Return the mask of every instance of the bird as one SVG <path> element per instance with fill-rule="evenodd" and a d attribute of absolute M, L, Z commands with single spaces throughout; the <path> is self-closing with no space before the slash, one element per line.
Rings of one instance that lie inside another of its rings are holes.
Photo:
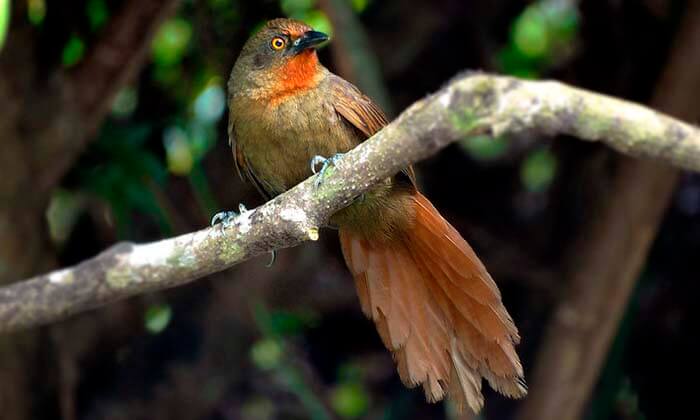
<path fill-rule="evenodd" d="M 520 340 L 517 328 L 503 304 L 498 287 L 468 243 L 417 188 L 413 168 L 407 167 L 395 176 L 383 180 L 347 207 L 334 214 L 329 221 L 338 228 L 343 256 L 354 281 L 362 310 L 375 324 L 382 342 L 392 355 L 401 380 L 408 387 L 421 386 L 429 403 L 449 398 L 461 412 L 467 406 L 478 413 L 484 405 L 482 386 L 483 378 L 499 393 L 512 398 L 523 398 L 527 393 L 522 366 L 515 349 Z M 330 37 L 298 20 L 279 18 L 267 22 L 246 41 L 234 65 L 227 85 L 229 114 L 228 135 L 235 165 L 240 176 L 253 184 L 265 199 L 271 199 L 311 176 L 317 164 L 337 164 L 345 153 L 372 136 L 389 123 L 378 105 L 351 83 L 334 74 L 320 63 L 317 51 Z"/>

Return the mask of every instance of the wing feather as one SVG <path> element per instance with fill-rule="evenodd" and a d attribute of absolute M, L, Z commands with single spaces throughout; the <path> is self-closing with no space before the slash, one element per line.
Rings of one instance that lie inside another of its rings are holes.
<path fill-rule="evenodd" d="M 359 89 L 349 82 L 336 75 L 329 76 L 331 91 L 331 97 L 335 110 L 341 117 L 364 135 L 366 139 L 372 136 L 388 124 L 388 120 L 381 108 L 368 97 L 362 93 Z M 415 175 L 412 166 L 410 166 L 401 172 L 407 176 L 411 183 L 415 185 Z"/>
<path fill-rule="evenodd" d="M 228 130 L 229 142 L 232 152 L 234 161 L 234 165 L 240 178 L 244 181 L 248 180 L 253 184 L 258 192 L 267 200 L 271 199 L 273 195 L 269 192 L 273 190 L 263 182 L 254 172 L 245 155 L 236 141 L 233 119 L 229 118 Z"/>

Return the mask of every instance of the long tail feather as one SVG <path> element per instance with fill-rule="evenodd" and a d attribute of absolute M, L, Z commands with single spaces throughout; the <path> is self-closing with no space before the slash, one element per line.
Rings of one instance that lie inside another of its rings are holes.
<path fill-rule="evenodd" d="M 495 283 L 471 248 L 461 236 L 439 213 L 423 195 L 416 193 L 412 198 L 415 214 L 415 223 L 395 241 L 387 243 L 369 241 L 341 227 L 340 238 L 344 256 L 355 281 L 363 312 L 374 321 L 384 344 L 392 352 L 402 381 L 409 387 L 422 385 L 427 399 L 432 402 L 449 396 L 460 410 L 467 405 L 476 413 L 484 406 L 481 390 L 482 377 L 497 391 L 512 398 L 521 398 L 527 394 L 521 363 L 513 347 L 520 341 L 517 329 L 502 303 L 500 293 Z"/>

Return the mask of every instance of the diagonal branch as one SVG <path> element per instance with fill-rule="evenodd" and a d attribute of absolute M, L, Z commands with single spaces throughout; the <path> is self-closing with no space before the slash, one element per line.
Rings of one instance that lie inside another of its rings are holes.
<path fill-rule="evenodd" d="M 169 239 L 141 245 L 117 244 L 99 255 L 76 266 L 43 275 L 0 289 L 0 331 L 9 331 L 50 322 L 81 311 L 140 293 L 177 286 L 231 266 L 271 250 L 294 246 L 305 240 L 317 240 L 319 226 L 324 226 L 330 216 L 376 183 L 408 165 L 433 154 L 450 143 L 475 134 L 501 135 L 536 130 L 549 134 L 567 134 L 591 141 L 603 141 L 615 149 L 633 156 L 655 157 L 685 169 L 700 170 L 700 129 L 636 104 L 551 82 L 523 81 L 507 77 L 473 73 L 459 76 L 438 92 L 414 104 L 382 131 L 347 154 L 337 166 L 328 171 L 323 184 L 317 188 L 308 180 L 260 207 L 239 217 L 227 227 L 215 227 Z"/>

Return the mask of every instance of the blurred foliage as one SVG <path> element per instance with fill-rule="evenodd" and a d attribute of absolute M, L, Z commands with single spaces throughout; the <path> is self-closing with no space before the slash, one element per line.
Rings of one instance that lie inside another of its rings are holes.
<path fill-rule="evenodd" d="M 66 242 L 70 235 L 85 205 L 85 197 L 72 191 L 59 188 L 53 192 L 46 214 L 47 221 L 49 228 L 49 233 L 53 242 L 60 245 Z"/>
<path fill-rule="evenodd" d="M 307 309 L 301 312 L 279 311 L 268 311 L 263 305 L 258 305 L 255 310 L 256 319 L 264 337 L 256 342 L 251 349 L 251 358 L 260 369 L 267 371 L 274 371 L 280 376 L 283 384 L 304 402 L 311 417 L 315 419 L 331 418 L 320 401 L 324 396 L 316 395 L 308 382 L 301 373 L 300 369 L 289 356 L 284 348 L 289 348 L 288 338 L 304 333 L 307 329 L 315 327 L 317 320 L 317 314 Z M 330 390 L 330 404 L 335 412 L 341 417 L 350 419 L 359 418 L 367 412 L 370 400 L 369 395 L 358 367 L 352 364 L 345 364 L 338 370 L 338 381 Z"/>
<path fill-rule="evenodd" d="M 179 127 L 170 127 L 163 133 L 164 145 L 166 150 L 168 171 L 176 175 L 186 175 L 190 173 L 194 164 L 194 159 L 187 133 Z"/>
<path fill-rule="evenodd" d="M 474 159 L 482 161 L 489 161 L 498 159 L 506 153 L 508 149 L 509 143 L 507 138 L 501 136 L 493 138 L 488 136 L 474 136 L 460 141 L 460 146 Z"/>
<path fill-rule="evenodd" d="M 351 363 L 346 363 L 338 368 L 338 383 L 331 389 L 331 403 L 334 409 L 342 418 L 351 419 L 361 418 L 366 415 L 370 405 L 370 395 L 364 383 L 364 378 L 360 367 Z"/>
<path fill-rule="evenodd" d="M 275 419 L 275 405 L 273 401 L 267 398 L 257 397 L 257 396 L 245 402 L 241 408 L 240 413 L 242 419 L 259 420 L 270 420 Z"/>
<path fill-rule="evenodd" d="M 129 87 L 127 87 L 122 89 L 118 92 L 112 105 L 112 115 L 119 118 L 125 118 L 130 116 L 136 108 L 138 104 L 138 93 L 136 89 Z"/>
<path fill-rule="evenodd" d="M 556 173 L 557 159 L 555 155 L 547 149 L 542 148 L 531 152 L 524 160 L 521 165 L 520 175 L 523 186 L 528 190 L 532 192 L 540 192 L 546 190 L 552 183 Z"/>
<path fill-rule="evenodd" d="M 629 379 L 630 378 L 625 378 L 621 387 L 616 396 L 616 404 L 620 413 L 625 419 L 634 420 L 644 420 L 647 418 L 641 410 L 638 392 L 633 387 Z"/>
<path fill-rule="evenodd" d="M 153 128 L 145 124 L 126 127 L 116 126 L 106 127 L 98 140 L 92 147 L 92 152 L 104 162 L 82 169 L 82 184 L 84 188 L 109 203 L 112 209 L 118 230 L 122 237 L 128 236 L 132 212 L 136 210 L 151 216 L 158 224 L 164 234 L 172 234 L 172 225 L 168 218 L 164 207 L 159 202 L 156 190 L 166 181 L 167 171 L 159 157 L 149 151 L 145 147 Z"/>
<path fill-rule="evenodd" d="M 10 0 L 0 0 L 0 51 L 3 46 L 9 29 L 10 15 Z"/>
<path fill-rule="evenodd" d="M 498 56 L 501 69 L 504 73 L 527 78 L 537 78 L 545 70 L 571 54 L 579 27 L 579 21 L 577 7 L 577 2 L 569 0 L 540 0 L 532 3 L 516 18 L 511 27 L 509 44 L 501 50 Z"/>
<path fill-rule="evenodd" d="M 282 356 L 282 347 L 277 339 L 271 338 L 267 338 L 257 341 L 251 348 L 250 355 L 252 360 L 259 369 L 266 370 L 271 370 L 279 367 Z"/>
<path fill-rule="evenodd" d="M 85 52 L 85 43 L 82 38 L 74 34 L 70 37 L 68 41 L 64 47 L 62 55 L 62 62 L 65 67 L 71 67 L 78 63 L 82 59 Z"/>
<path fill-rule="evenodd" d="M 169 324 L 172 317 L 172 308 L 166 304 L 156 304 L 148 307 L 144 316 L 144 325 L 147 331 L 152 334 L 160 334 Z"/>
<path fill-rule="evenodd" d="M 320 31 L 331 33 L 333 29 L 318 0 L 269 0 L 261 3 L 236 0 L 184 1 L 179 14 L 163 22 L 151 44 L 148 67 L 117 94 L 107 122 L 63 186 L 54 192 L 46 215 L 52 240 L 63 249 L 80 242 L 84 256 L 93 255 L 116 239 L 149 240 L 201 227 L 212 213 L 254 195 L 250 186 L 243 186 L 235 176 L 226 142 L 226 80 L 235 55 L 248 35 L 268 18 L 285 15 L 306 21 Z M 229 297 L 214 299 L 227 288 L 204 281 L 181 293 L 178 289 L 168 293 L 168 303 L 157 303 L 129 318 L 135 321 L 133 342 L 119 343 L 133 351 L 145 342 L 168 343 L 152 356 L 134 353 L 151 366 L 164 364 L 184 378 L 208 364 L 226 391 L 209 418 L 281 419 L 279 395 L 292 398 L 300 418 L 381 418 L 394 420 L 444 418 L 441 408 L 425 404 L 422 392 L 403 388 L 370 322 L 362 324 L 356 307 L 328 305 L 322 313 L 296 307 L 280 310 L 254 309 L 256 326 L 239 323 L 245 310 L 229 305 Z M 573 0 L 542 0 L 517 3 L 431 2 L 347 0 L 367 28 L 385 71 L 386 83 L 398 108 L 412 103 L 464 68 L 492 68 L 523 77 L 547 77 L 563 69 L 574 85 L 586 67 L 571 66 L 573 56 L 592 40 L 582 32 L 582 18 Z M 566 156 L 537 137 L 528 137 L 524 148 L 519 138 L 477 136 L 461 141 L 458 148 L 474 160 L 466 162 L 462 153 L 445 153 L 424 164 L 425 190 L 459 227 L 478 225 L 494 243 L 511 243 L 521 260 L 533 265 L 532 280 L 520 281 L 509 268 L 501 275 L 504 296 L 523 330 L 523 336 L 536 337 L 544 321 L 549 290 L 560 288 L 538 278 L 539 272 L 549 272 L 559 256 L 550 249 L 564 250 L 571 219 L 578 223 L 586 216 L 571 197 L 556 195 L 540 208 L 546 217 L 522 219 L 532 201 L 545 202 L 542 192 L 555 193 L 550 187 L 570 170 Z M 76 67 L 121 3 L 110 0 L 86 0 L 64 4 L 27 0 L 26 20 L 49 41 L 58 67 Z M 589 419 L 644 418 L 645 396 L 651 395 L 622 363 L 626 326 L 620 331 Z M 323 275 L 322 285 L 351 280 L 334 270 L 337 245 L 294 250 L 296 258 L 282 259 L 281 280 L 297 275 L 315 286 L 305 303 L 326 300 L 332 293 L 315 281 Z M 106 378 L 87 369 L 80 379 L 80 407 L 102 405 L 88 390 L 91 383 L 111 392 L 135 383 L 153 391 L 138 374 L 157 375 L 138 367 L 119 365 L 117 370 L 128 378 Z M 696 181 L 678 198 L 684 217 L 700 214 L 700 181 Z M 653 66 L 647 51 L 653 43 L 625 40 L 623 56 L 631 63 L 637 63 L 629 53 L 637 48 L 643 50 L 644 65 L 634 67 L 635 74 Z M 511 251 L 501 251 L 487 239 L 479 243 L 497 270 Z M 10 2 L 0 0 L 0 48 L 6 34 Z M 193 394 L 181 378 L 174 385 L 159 377 L 156 385 L 175 395 L 179 387 Z M 220 358 L 200 360 L 211 353 L 237 359 L 233 369 L 220 369 Z M 489 396 L 489 418 L 502 418 L 503 403 Z M 485 48 L 444 51 L 446 46 L 462 46 L 471 37 Z M 183 352 L 198 359 L 169 365 L 163 353 L 177 359 Z M 335 326 L 338 319 L 357 321 L 357 332 Z M 474 181 L 455 194 L 455 175 Z M 526 301 L 512 298 L 530 286 L 535 296 Z M 605 67 L 606 80 L 629 79 Z M 523 340 L 523 355 L 533 354 L 533 340 Z M 106 351 L 94 363 L 107 364 L 114 354 Z M 264 292 L 250 289 L 244 299 L 259 299 Z M 512 199 L 523 190 L 530 192 L 527 203 Z M 321 60 L 333 70 L 329 52 L 321 51 Z M 569 190 L 581 189 L 573 180 L 561 179 Z M 386 358 L 379 369 L 370 359 L 380 354 Z M 236 283 L 246 267 L 228 274 Z M 193 375 L 194 394 L 202 385 Z M 78 418 L 105 418 L 99 415 L 81 414 Z M 319 376 L 308 377 L 308 363 Z M 69 7 L 70 18 L 56 11 Z M 158 410 L 144 412 L 160 420 Z M 145 341 L 137 334 L 153 334 Z"/>
<path fill-rule="evenodd" d="M 34 25 L 38 25 L 42 24 L 45 18 L 46 14 L 46 5 L 45 0 L 27 0 L 27 16 L 29 21 Z"/>
<path fill-rule="evenodd" d="M 316 0 L 280 0 L 280 7 L 283 13 L 288 17 L 300 20 L 305 22 L 317 30 L 327 34 L 332 35 L 333 31 L 332 25 L 325 13 L 315 7 L 317 2 Z"/>
<path fill-rule="evenodd" d="M 94 31 L 99 29 L 107 22 L 109 17 L 109 12 L 105 0 L 88 0 L 86 7 L 86 13 L 88 17 L 91 29 Z"/>
<path fill-rule="evenodd" d="M 351 0 L 352 7 L 355 12 L 360 13 L 364 12 L 370 4 L 372 0 Z"/>
<path fill-rule="evenodd" d="M 261 304 L 257 304 L 254 308 L 256 321 L 264 337 L 253 345 L 251 352 L 251 357 L 256 365 L 261 369 L 271 371 L 279 381 L 288 391 L 297 396 L 307 412 L 310 419 L 315 420 L 331 420 L 333 416 L 328 411 L 322 402 L 323 396 L 315 394 L 312 386 L 303 372 L 303 368 L 289 352 L 291 348 L 285 339 L 286 328 L 279 329 L 280 325 L 287 324 L 274 321 L 276 317 L 289 315 L 274 314 L 270 312 Z"/>
<path fill-rule="evenodd" d="M 369 396 L 365 387 L 359 382 L 351 382 L 338 384 L 332 389 L 331 402 L 335 411 L 343 418 L 351 419 L 360 418 L 367 412 L 369 405 Z"/>
<path fill-rule="evenodd" d="M 605 365 L 602 369 L 599 381 L 599 392 L 594 396 L 587 420 L 608 419 L 617 412 L 621 412 L 623 418 L 627 420 L 642 420 L 646 417 L 641 412 L 637 395 L 630 383 L 625 371 L 624 360 L 635 317 L 639 314 L 640 306 L 640 292 L 644 286 L 653 283 L 653 279 L 643 272 L 637 287 L 630 300 L 619 326 L 618 332 L 611 345 Z"/>
<path fill-rule="evenodd" d="M 192 29 L 190 21 L 180 18 L 174 18 L 164 23 L 154 38 L 152 45 L 152 52 L 154 63 L 159 67 L 164 67 L 171 66 L 180 62 L 187 52 L 192 38 Z"/>
<path fill-rule="evenodd" d="M 289 311 L 278 310 L 270 312 L 267 319 L 269 323 L 267 327 L 274 334 L 280 336 L 291 336 L 300 334 L 309 328 L 312 328 L 317 325 L 319 315 L 310 308 L 293 312 Z"/>

